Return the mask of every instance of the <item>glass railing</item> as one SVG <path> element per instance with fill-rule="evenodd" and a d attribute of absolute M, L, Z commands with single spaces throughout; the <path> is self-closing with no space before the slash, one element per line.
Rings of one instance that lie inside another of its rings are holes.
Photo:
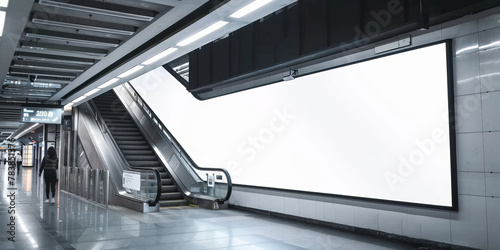
<path fill-rule="evenodd" d="M 177 184 L 187 198 L 209 200 L 219 203 L 229 200 L 232 190 L 232 185 L 230 176 L 226 169 L 218 168 L 204 168 L 197 165 L 189 156 L 175 138 L 147 104 L 128 82 L 114 89 L 123 103 L 133 103 L 136 105 L 125 105 L 136 121 L 141 124 L 141 128 L 148 138 L 157 154 L 169 171 Z M 148 119 L 141 119 L 144 117 Z"/>
<path fill-rule="evenodd" d="M 88 128 L 80 128 L 81 130 L 85 129 L 89 133 L 90 141 L 85 140 L 81 143 L 92 143 L 87 147 L 95 148 L 96 152 L 90 157 L 100 157 L 105 168 L 109 179 L 114 185 L 117 195 L 121 196 L 125 198 L 146 203 L 151 206 L 155 206 L 161 197 L 161 180 L 160 175 L 157 169 L 153 168 L 148 169 L 144 168 L 137 169 L 129 165 L 111 134 L 99 112 L 93 103 L 89 102 L 79 106 L 82 119 L 87 118 L 92 121 L 86 121 Z M 97 182 L 91 177 L 83 177 L 88 174 L 80 174 L 83 170 L 77 169 L 70 169 L 68 173 L 70 180 L 68 184 L 68 191 L 72 192 L 79 192 L 80 187 L 79 183 L 86 178 L 85 185 L 94 185 L 92 181 Z M 136 184 L 131 186 L 123 181 L 131 181 Z M 124 178 L 128 175 L 128 179 Z M 103 146 L 108 144 L 108 147 Z M 94 171 L 94 169 L 89 170 Z"/>

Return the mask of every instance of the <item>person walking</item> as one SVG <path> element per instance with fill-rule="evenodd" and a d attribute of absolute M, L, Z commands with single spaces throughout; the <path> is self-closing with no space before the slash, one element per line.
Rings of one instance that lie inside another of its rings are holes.
<path fill-rule="evenodd" d="M 55 148 L 53 147 L 49 147 L 46 154 L 43 159 L 39 172 L 39 176 L 44 172 L 45 187 L 46 195 L 46 200 L 43 202 L 48 203 L 49 199 L 50 190 L 52 193 L 52 198 L 50 202 L 55 203 L 55 187 L 57 178 L 58 160 Z"/>
<path fill-rule="evenodd" d="M 21 166 L 22 166 L 22 157 L 19 151 L 18 153 L 17 151 L 16 160 L 17 174 L 19 174 Z"/>

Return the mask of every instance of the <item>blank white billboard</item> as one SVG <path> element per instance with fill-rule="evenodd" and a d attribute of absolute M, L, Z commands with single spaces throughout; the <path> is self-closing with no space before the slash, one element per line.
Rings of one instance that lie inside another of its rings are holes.
<path fill-rule="evenodd" d="M 454 132 L 450 123 L 450 116 L 453 112 L 453 100 L 449 100 L 449 62 L 447 58 L 447 42 L 429 46 L 340 67 L 278 83 L 204 101 L 196 100 L 180 83 L 161 67 L 131 81 L 132 85 L 199 166 L 225 168 L 229 171 L 234 184 L 311 192 L 426 205 L 448 208 L 454 207 Z"/>

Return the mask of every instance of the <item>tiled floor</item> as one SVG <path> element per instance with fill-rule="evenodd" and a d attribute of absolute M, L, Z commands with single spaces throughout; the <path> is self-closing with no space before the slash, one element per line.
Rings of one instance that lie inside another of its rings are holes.
<path fill-rule="evenodd" d="M 2 199 L 0 199 L 0 222 L 1 227 L 0 249 L 419 249 L 416 247 L 363 235 L 358 235 L 323 227 L 286 220 L 248 212 L 230 209 L 216 211 L 190 207 L 162 209 L 159 213 L 143 214 L 123 208 L 111 206 L 107 209 L 63 192 L 58 193 L 55 204 L 43 204 L 43 184 L 32 168 L 23 168 L 19 175 L 14 176 L 15 182 L 9 183 L 8 168 L 0 162 L 0 174 L 2 186 Z M 11 223 L 15 223 L 10 234 L 9 232 Z"/>

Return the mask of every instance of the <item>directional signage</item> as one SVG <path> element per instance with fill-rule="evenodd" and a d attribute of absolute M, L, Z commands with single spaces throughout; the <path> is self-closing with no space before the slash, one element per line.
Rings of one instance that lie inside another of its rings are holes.
<path fill-rule="evenodd" d="M 62 108 L 58 107 L 45 107 L 27 106 L 23 106 L 21 111 L 21 122 L 33 123 L 56 124 L 62 124 Z"/>

